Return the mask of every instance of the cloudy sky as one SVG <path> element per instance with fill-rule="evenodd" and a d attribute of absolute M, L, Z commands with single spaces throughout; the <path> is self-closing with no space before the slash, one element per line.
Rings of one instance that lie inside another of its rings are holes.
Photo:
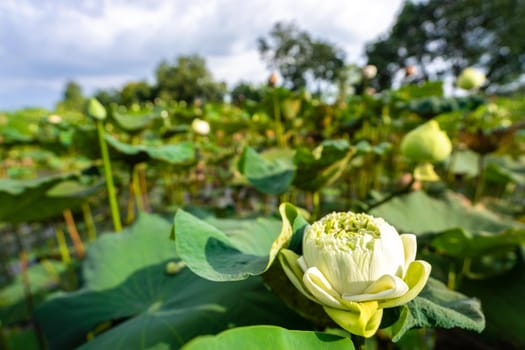
<path fill-rule="evenodd" d="M 292 21 L 315 37 L 328 40 L 346 49 L 349 62 L 362 62 L 364 44 L 388 30 L 401 6 L 402 0 L 326 0 L 320 1 L 304 0 L 75 0 L 0 0 L 0 111 L 29 106 L 40 106 L 51 108 L 61 97 L 67 80 L 74 80 L 81 84 L 86 95 L 92 94 L 96 89 L 118 87 L 129 81 L 145 79 L 152 81 L 155 68 L 162 59 L 173 60 L 179 55 L 198 54 L 204 56 L 216 79 L 226 81 L 230 86 L 241 80 L 256 82 L 264 82 L 269 73 L 257 53 L 256 38 L 268 33 L 276 21 Z"/>

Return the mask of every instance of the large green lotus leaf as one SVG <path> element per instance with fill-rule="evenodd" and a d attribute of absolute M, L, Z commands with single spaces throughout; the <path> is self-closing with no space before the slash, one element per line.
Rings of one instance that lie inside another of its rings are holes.
<path fill-rule="evenodd" d="M 246 147 L 243 151 L 238 164 L 238 169 L 256 189 L 264 193 L 271 194 L 282 194 L 288 190 L 293 180 L 295 173 L 295 166 L 293 163 L 293 151 L 287 150 L 275 150 L 269 153 L 259 155 L 252 147 Z"/>
<path fill-rule="evenodd" d="M 498 253 L 505 251 L 512 251 L 521 245 L 525 243 L 525 228 L 523 229 L 508 229 L 499 233 L 484 233 L 472 234 L 461 229 L 453 229 L 442 233 L 433 238 L 431 243 L 436 249 L 444 254 L 459 258 L 476 257 Z"/>
<path fill-rule="evenodd" d="M 447 162 L 447 167 L 449 167 L 451 172 L 455 174 L 465 175 L 469 177 L 474 177 L 478 175 L 479 171 L 478 166 L 479 158 L 479 154 L 470 150 L 456 150 L 452 155 Z"/>
<path fill-rule="evenodd" d="M 15 350 L 19 349 L 28 350 L 40 350 L 36 335 L 33 329 L 18 329 L 20 328 L 6 329 L 2 329 L 2 330 L 5 341 L 5 346 L 1 349 L 10 349 Z"/>
<path fill-rule="evenodd" d="M 2 145 L 7 146 L 13 146 L 26 144 L 30 143 L 34 141 L 34 137 L 30 135 L 22 133 L 18 129 L 11 127 L 7 127 L 1 131 L 1 135 L 3 139 L 2 141 Z"/>
<path fill-rule="evenodd" d="M 400 88 L 396 91 L 394 93 L 400 97 L 407 100 L 414 99 L 431 96 L 435 96 L 442 97 L 444 92 L 443 89 L 443 82 L 439 81 L 435 82 L 426 82 L 420 85 L 416 85 L 412 84 L 406 85 Z"/>
<path fill-rule="evenodd" d="M 296 166 L 296 172 L 293 184 L 300 189 L 313 192 L 317 191 L 322 187 L 330 184 L 338 178 L 342 173 L 351 157 L 355 151 L 346 140 L 325 140 L 322 144 L 312 151 L 302 148 L 298 149 L 294 157 L 294 162 Z"/>
<path fill-rule="evenodd" d="M 129 133 L 136 133 L 141 131 L 148 127 L 154 119 L 158 117 L 158 114 L 154 113 L 138 114 L 131 114 L 121 113 L 117 111 L 113 111 L 111 114 L 112 119 L 114 120 L 119 128 Z"/>
<path fill-rule="evenodd" d="M 249 327 L 241 327 L 225 331 L 215 336 L 201 336 L 193 340 L 183 347 L 183 350 L 223 350 L 240 349 L 263 350 L 285 350 L 299 349 L 303 350 L 332 349 L 351 350 L 356 349 L 350 339 L 330 334 L 310 331 L 295 331 L 273 326 L 251 326 Z"/>
<path fill-rule="evenodd" d="M 266 289 L 259 277 L 237 282 L 213 282 L 202 279 L 185 269 L 173 276 L 165 273 L 165 262 L 137 270 L 122 283 L 114 288 L 98 291 L 82 290 L 78 292 L 62 295 L 49 300 L 38 309 L 37 318 L 45 333 L 51 348 L 56 349 L 72 348 L 83 343 L 88 333 L 101 323 L 113 320 L 124 321 L 84 345 L 81 349 L 167 349 L 178 348 L 193 337 L 204 334 L 214 334 L 230 327 L 257 324 L 272 324 L 303 329 L 309 326 L 299 316 L 287 309 L 278 298 Z"/>
<path fill-rule="evenodd" d="M 476 280 L 464 279 L 460 287 L 461 291 L 474 296 L 480 299 L 483 306 L 483 310 L 487 320 L 487 326 L 483 335 L 497 342 L 503 339 L 514 344 L 516 349 L 525 347 L 525 324 L 523 316 L 525 313 L 525 305 L 522 301 L 525 296 L 525 265 L 521 259 L 512 270 L 494 277 L 481 280 Z"/>
<path fill-rule="evenodd" d="M 136 270 L 171 259 L 175 259 L 176 255 L 172 246 L 172 242 L 167 239 L 171 228 L 170 222 L 156 215 L 144 213 L 140 213 L 138 219 L 133 225 L 128 227 L 120 234 L 108 234 L 102 235 L 87 248 L 87 257 L 82 266 L 82 272 L 85 282 L 85 287 L 91 290 L 102 290 L 114 287 L 124 282 Z"/>
<path fill-rule="evenodd" d="M 20 273 L 11 283 L 0 290 L 0 318 L 4 326 L 14 323 L 31 319 L 26 301 L 23 280 Z M 57 288 L 60 276 L 65 270 L 65 265 L 61 262 L 45 260 L 28 268 L 27 273 L 30 285 L 32 298 L 34 304 L 39 304 L 50 291 Z"/>
<path fill-rule="evenodd" d="M 108 134 L 104 137 L 112 149 L 118 153 L 118 157 L 122 158 L 128 162 L 134 164 L 151 160 L 159 161 L 174 165 L 186 166 L 194 163 L 195 159 L 195 151 L 193 143 L 188 141 L 182 142 L 178 144 L 170 144 L 157 146 L 135 145 L 126 144 L 117 140 Z"/>
<path fill-rule="evenodd" d="M 75 198 L 84 199 L 97 191 L 102 188 L 105 182 L 103 179 L 102 179 L 91 185 L 86 185 L 78 181 L 73 180 L 69 180 L 63 181 L 59 183 L 51 188 L 46 192 L 46 197 L 55 198 L 59 198 L 64 197 L 73 199 Z"/>
<path fill-rule="evenodd" d="M 405 106 L 408 110 L 428 118 L 441 114 L 457 111 L 473 111 L 481 105 L 487 102 L 483 97 L 476 96 L 456 97 L 450 98 L 433 96 L 431 97 L 412 99 L 407 102 Z"/>
<path fill-rule="evenodd" d="M 274 219 L 242 220 L 229 220 L 225 222 L 216 219 L 208 223 L 182 210 L 177 211 L 174 220 L 175 244 L 179 256 L 193 272 L 204 278 L 215 281 L 226 281 L 241 280 L 255 275 L 259 275 L 268 269 L 280 249 L 292 245 L 297 246 L 303 231 L 307 223 L 295 207 L 289 204 L 281 204 L 280 209 L 283 222 Z"/>
<path fill-rule="evenodd" d="M 457 327 L 480 332 L 485 328 L 485 318 L 479 301 L 449 289 L 440 281 L 430 278 L 420 295 L 401 308 L 400 318 L 391 327 L 392 336 L 394 341 L 398 341 L 403 335 L 407 331 L 413 328 L 427 327 L 434 328 L 453 328 Z"/>
<path fill-rule="evenodd" d="M 62 215 L 64 209 L 77 209 L 87 197 L 97 192 L 103 188 L 103 183 L 99 182 L 92 185 L 84 185 L 78 182 L 79 174 L 75 173 L 69 173 L 27 180 L 0 179 L 0 222 L 20 223 L 25 222 L 39 221 L 56 217 Z"/>
<path fill-rule="evenodd" d="M 386 203 L 370 211 L 371 215 L 383 218 L 399 230 L 406 232 L 411 232 L 417 234 L 446 231 L 451 229 L 460 228 L 473 233 L 485 231 L 486 232 L 500 232 L 508 228 L 515 226 L 515 222 L 503 220 L 495 214 L 487 210 L 469 205 L 460 195 L 448 192 L 441 198 L 434 198 L 421 191 L 416 191 L 393 199 Z"/>
<path fill-rule="evenodd" d="M 168 237 L 170 226 L 166 221 L 153 215 L 141 214 L 137 223 L 119 234 L 103 235 L 89 247 L 84 269 L 85 285 L 80 291 L 59 294 L 37 308 L 37 318 L 52 349 L 74 348 L 85 342 L 88 333 L 93 331 L 100 325 L 110 321 L 116 321 L 117 325 L 81 346 L 88 349 L 163 349 L 178 348 L 196 335 L 217 333 L 229 327 L 256 324 L 271 324 L 302 329 L 309 326 L 296 314 L 286 309 L 279 299 L 266 289 L 258 277 L 239 282 L 223 283 L 212 282 L 199 278 L 186 268 L 171 274 L 166 271 L 167 263 L 176 259 Z"/>
<path fill-rule="evenodd" d="M 98 135 L 96 127 L 89 125 L 77 125 L 73 131 L 71 146 L 72 150 L 76 153 L 90 159 L 99 159 L 101 156 Z"/>
<path fill-rule="evenodd" d="M 485 165 L 485 177 L 486 181 L 498 183 L 514 182 L 521 185 L 525 184 L 525 164 L 523 158 L 513 159 L 508 156 L 488 155 L 490 156 L 486 156 Z M 451 171 L 456 174 L 463 174 L 472 177 L 477 176 L 479 172 L 478 165 L 479 159 L 479 155 L 475 152 L 468 150 L 456 151 L 452 157 Z"/>
<path fill-rule="evenodd" d="M 493 156 L 488 159 L 486 169 L 485 178 L 487 181 L 501 183 L 513 182 L 520 185 L 525 185 L 525 159 L 521 158 L 514 160 L 509 157 L 497 157 Z"/>

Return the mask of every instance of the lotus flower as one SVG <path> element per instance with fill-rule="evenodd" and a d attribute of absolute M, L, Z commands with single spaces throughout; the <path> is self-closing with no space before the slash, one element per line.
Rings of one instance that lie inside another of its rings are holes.
<path fill-rule="evenodd" d="M 198 118 L 197 118 L 193 120 L 192 124 L 192 128 L 197 134 L 204 135 L 208 135 L 210 131 L 210 126 L 208 122 L 200 119 Z"/>
<path fill-rule="evenodd" d="M 472 67 L 469 67 L 464 69 L 460 75 L 457 80 L 457 86 L 463 89 L 468 90 L 478 89 L 480 87 L 485 83 L 486 77 L 484 73 Z"/>
<path fill-rule="evenodd" d="M 362 72 L 363 76 L 367 79 L 370 80 L 376 77 L 377 73 L 377 67 L 374 65 L 365 65 L 367 66 L 363 67 Z"/>
<path fill-rule="evenodd" d="M 417 247 L 415 235 L 407 234 L 399 235 L 395 228 L 382 219 L 365 214 L 357 214 L 350 211 L 329 214 L 306 229 L 303 236 L 303 255 L 299 256 L 291 250 L 281 249 L 280 260 L 286 274 L 296 288 L 308 298 L 323 306 L 324 310 L 339 326 L 353 334 L 369 337 L 375 334 L 381 322 L 383 309 L 402 305 L 415 298 L 423 288 L 430 274 L 431 266 L 426 261 L 415 260 Z"/>
<path fill-rule="evenodd" d="M 50 115 L 47 117 L 47 121 L 52 124 L 60 124 L 62 121 L 62 117 L 60 115 L 52 114 L 54 115 Z"/>

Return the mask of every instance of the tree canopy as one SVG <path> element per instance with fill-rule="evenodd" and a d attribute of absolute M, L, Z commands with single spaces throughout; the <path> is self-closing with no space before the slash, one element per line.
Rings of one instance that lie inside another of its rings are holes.
<path fill-rule="evenodd" d="M 278 70 L 283 78 L 285 86 L 293 90 L 297 90 L 306 87 L 309 80 L 336 83 L 339 73 L 345 66 L 345 55 L 343 50 L 325 40 L 313 39 L 310 34 L 293 24 L 288 23 L 278 22 L 273 27 L 268 36 L 258 38 L 258 49 L 262 57 L 266 62 L 270 68 Z"/>
<path fill-rule="evenodd" d="M 58 103 L 57 108 L 62 108 L 68 110 L 82 111 L 86 100 L 83 94 L 82 88 L 79 84 L 74 81 L 68 81 L 66 84 L 63 95 L 63 99 Z"/>
<path fill-rule="evenodd" d="M 439 79 L 448 74 L 458 75 L 466 66 L 477 66 L 486 72 L 492 88 L 496 89 L 516 81 L 525 69 L 525 0 L 499 0 L 495 1 L 473 0 L 429 0 L 420 2 L 410 1 L 405 3 L 394 25 L 388 34 L 367 46 L 366 52 L 369 64 L 377 65 L 379 73 L 376 83 L 382 88 L 389 87 L 395 75 L 406 67 L 413 66 L 417 69 L 413 80 L 428 80 Z"/>
<path fill-rule="evenodd" d="M 191 55 L 189 56 L 179 56 L 174 64 L 165 61 L 161 62 L 157 68 L 156 73 L 157 82 L 156 89 L 156 97 L 164 99 L 172 99 L 182 101 L 191 102 L 198 98 L 207 101 L 221 101 L 226 90 L 226 84 L 214 81 L 211 73 L 206 66 L 205 59 L 197 55 Z"/>

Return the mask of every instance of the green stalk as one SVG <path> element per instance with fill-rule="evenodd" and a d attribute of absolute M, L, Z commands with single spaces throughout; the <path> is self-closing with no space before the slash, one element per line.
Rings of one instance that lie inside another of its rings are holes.
<path fill-rule="evenodd" d="M 274 115 L 276 124 L 276 135 L 279 147 L 283 147 L 283 149 L 286 145 L 286 144 L 284 136 L 283 124 L 282 123 L 280 109 L 279 100 L 277 94 L 277 92 L 274 87 L 273 94 Z"/>
<path fill-rule="evenodd" d="M 382 199 L 376 202 L 371 204 L 367 207 L 366 212 L 370 211 L 370 210 L 379 206 L 397 197 L 406 193 L 410 192 L 411 189 L 413 184 L 414 184 L 415 180 L 414 176 L 412 176 L 411 179 L 407 185 L 397 191 L 392 192 L 388 195 Z"/>
<path fill-rule="evenodd" d="M 66 266 L 68 274 L 68 290 L 72 290 L 76 289 L 77 285 L 77 280 L 73 266 L 71 262 L 71 255 L 70 255 L 64 232 L 58 225 L 55 229 L 55 233 L 59 250 L 61 257 L 62 261 Z"/>
<path fill-rule="evenodd" d="M 31 283 L 29 278 L 28 269 L 29 262 L 28 255 L 24 247 L 21 235 L 18 226 L 14 227 L 15 242 L 17 246 L 19 253 L 19 263 L 22 280 L 24 295 L 26 304 L 37 339 L 38 347 L 39 349 L 44 350 L 46 349 L 46 345 L 45 341 L 44 336 L 39 326 L 35 320 L 35 307 L 31 287 Z"/>
<path fill-rule="evenodd" d="M 319 190 L 312 193 L 313 214 L 313 219 L 315 220 L 319 219 L 321 211 L 321 207 L 320 192 Z"/>
<path fill-rule="evenodd" d="M 130 175 L 131 186 L 133 190 L 135 200 L 138 211 L 143 212 L 145 211 L 143 200 L 142 193 L 139 180 L 138 166 L 137 165 L 132 168 Z"/>
<path fill-rule="evenodd" d="M 453 172 L 453 168 L 457 159 L 457 152 L 456 147 L 453 147 L 450 155 L 448 165 L 446 170 L 447 174 L 447 179 L 451 184 L 454 180 L 454 178 L 455 174 Z"/>
<path fill-rule="evenodd" d="M 11 350 L 11 349 L 8 344 L 6 337 L 4 334 L 2 322 L 0 320 L 0 349 Z"/>
<path fill-rule="evenodd" d="M 449 266 L 448 276 L 447 281 L 447 287 L 452 290 L 455 290 L 457 285 L 456 283 L 457 279 L 456 266 L 454 262 L 451 262 Z"/>
<path fill-rule="evenodd" d="M 134 195 L 134 191 L 132 183 L 131 175 L 131 171 L 130 173 L 130 179 L 128 185 L 128 192 L 127 209 L 126 224 L 130 224 L 134 221 L 135 215 Z"/>
<path fill-rule="evenodd" d="M 138 165 L 138 175 L 140 188 L 144 210 L 145 212 L 149 212 L 150 210 L 148 198 L 147 188 L 146 171 L 146 164 L 142 164 Z"/>
<path fill-rule="evenodd" d="M 96 240 L 97 235 L 96 228 L 90 206 L 88 202 L 86 202 L 82 204 L 82 210 L 85 224 L 87 229 L 88 235 L 88 241 L 92 241 Z"/>
<path fill-rule="evenodd" d="M 57 242 L 62 261 L 65 265 L 70 265 L 71 263 L 71 258 L 67 244 L 65 236 L 63 231 L 60 227 L 56 227 L 55 230 Z"/>
<path fill-rule="evenodd" d="M 113 221 L 114 229 L 117 232 L 121 231 L 122 227 L 118 205 L 117 200 L 115 187 L 113 181 L 111 166 L 108 148 L 104 138 L 104 129 L 102 120 L 96 120 L 99 140 L 103 163 L 104 169 L 104 174 L 106 181 L 111 213 Z"/>
<path fill-rule="evenodd" d="M 484 189 L 485 175 L 485 155 L 481 154 L 480 153 L 478 160 L 478 175 L 476 183 L 475 191 L 473 199 L 473 203 L 476 204 L 481 198 Z"/>

